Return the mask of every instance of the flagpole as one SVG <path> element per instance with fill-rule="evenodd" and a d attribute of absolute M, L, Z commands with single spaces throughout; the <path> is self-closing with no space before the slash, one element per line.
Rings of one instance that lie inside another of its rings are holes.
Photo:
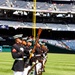
<path fill-rule="evenodd" d="M 33 0 L 33 22 L 32 33 L 34 37 L 34 41 L 36 37 L 36 0 Z"/>

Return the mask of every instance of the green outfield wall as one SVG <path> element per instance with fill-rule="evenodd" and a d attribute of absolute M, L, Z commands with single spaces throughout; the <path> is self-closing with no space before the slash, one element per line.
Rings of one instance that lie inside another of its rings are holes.
<path fill-rule="evenodd" d="M 6 45 L 2 45 L 4 46 L 0 46 L 0 52 L 11 52 L 11 50 L 12 46 Z"/>

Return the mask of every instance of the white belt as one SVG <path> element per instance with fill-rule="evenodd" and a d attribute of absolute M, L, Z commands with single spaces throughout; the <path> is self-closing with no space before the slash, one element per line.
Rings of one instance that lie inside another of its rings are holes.
<path fill-rule="evenodd" d="M 23 58 L 27 58 L 27 56 L 23 56 Z"/>
<path fill-rule="evenodd" d="M 14 60 L 23 60 L 23 58 L 17 58 Z"/>
<path fill-rule="evenodd" d="M 34 55 L 37 56 L 41 56 L 39 53 L 38 55 Z"/>

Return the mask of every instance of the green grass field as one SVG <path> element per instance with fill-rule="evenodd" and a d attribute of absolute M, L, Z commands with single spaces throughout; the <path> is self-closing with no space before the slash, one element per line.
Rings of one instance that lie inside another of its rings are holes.
<path fill-rule="evenodd" d="M 48 53 L 48 57 L 47 62 L 45 68 L 46 71 L 42 74 L 44 75 L 75 75 L 75 54 L 58 54 Z M 0 55 L 0 75 L 13 75 L 13 71 L 11 69 L 12 65 L 14 61 L 11 56 L 11 53 L 7 52 L 8 53 L 1 52 Z"/>

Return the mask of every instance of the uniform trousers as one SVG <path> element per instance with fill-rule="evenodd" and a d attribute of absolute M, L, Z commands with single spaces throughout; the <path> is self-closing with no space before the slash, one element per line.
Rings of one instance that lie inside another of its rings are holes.
<path fill-rule="evenodd" d="M 23 75 L 23 70 L 22 72 L 18 71 L 14 71 L 14 75 Z"/>
<path fill-rule="evenodd" d="M 26 67 L 28 68 L 24 68 L 24 70 L 23 75 L 27 75 L 29 70 L 30 70 L 31 66 Z"/>
<path fill-rule="evenodd" d="M 41 69 L 42 65 L 39 61 L 36 66 L 36 69 L 37 75 Z"/>

